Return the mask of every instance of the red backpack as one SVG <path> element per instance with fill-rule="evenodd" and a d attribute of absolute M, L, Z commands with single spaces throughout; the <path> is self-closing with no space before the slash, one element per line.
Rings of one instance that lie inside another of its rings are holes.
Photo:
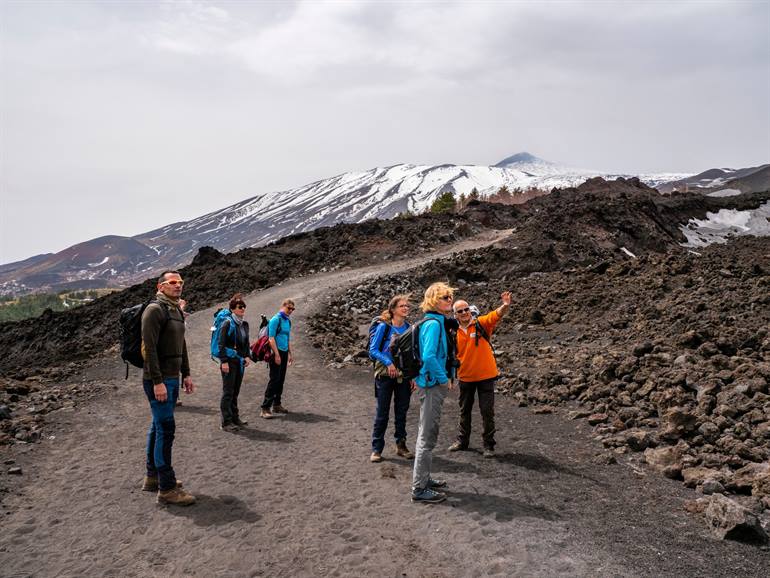
<path fill-rule="evenodd" d="M 273 352 L 269 342 L 268 329 L 268 322 L 266 316 L 261 314 L 261 322 L 257 339 L 251 346 L 252 359 L 256 362 L 262 361 L 269 363 L 273 356 Z"/>

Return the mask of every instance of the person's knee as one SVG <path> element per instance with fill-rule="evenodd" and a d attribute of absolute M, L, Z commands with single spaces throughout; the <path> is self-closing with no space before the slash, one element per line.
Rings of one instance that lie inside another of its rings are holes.
<path fill-rule="evenodd" d="M 165 439 L 173 439 L 175 432 L 175 421 L 173 416 L 160 420 L 159 424 L 158 424 L 162 432 Z"/>

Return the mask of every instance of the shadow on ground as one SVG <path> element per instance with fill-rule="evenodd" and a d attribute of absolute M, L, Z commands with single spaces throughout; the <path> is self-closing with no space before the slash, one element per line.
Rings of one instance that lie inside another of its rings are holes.
<path fill-rule="evenodd" d="M 234 432 L 234 435 L 241 436 L 253 441 L 279 442 L 282 443 L 290 443 L 294 441 L 291 437 L 283 433 L 266 431 L 248 427 Z"/>
<path fill-rule="evenodd" d="M 448 494 L 448 504 L 456 508 L 470 512 L 475 512 L 483 515 L 493 516 L 497 522 L 510 522 L 517 518 L 536 518 L 549 521 L 560 520 L 560 515 L 542 506 L 521 502 L 505 496 L 465 492 L 450 492 Z"/>
<path fill-rule="evenodd" d="M 290 421 L 305 423 L 312 423 L 333 422 L 337 420 L 326 415 L 304 412 L 292 412 L 282 416 L 280 419 Z"/>
<path fill-rule="evenodd" d="M 243 501 L 233 496 L 222 495 L 218 497 L 196 494 L 196 504 L 187 507 L 171 506 L 166 507 L 167 513 L 177 516 L 191 519 L 196 525 L 204 527 L 213 526 L 220 526 L 240 521 L 251 523 L 257 522 L 261 518 L 259 514 L 249 509 Z"/>
<path fill-rule="evenodd" d="M 536 472 L 543 473 L 560 473 L 588 480 L 605 488 L 607 484 L 589 476 L 572 468 L 561 465 L 542 455 L 538 454 L 508 453 L 498 454 L 488 461 L 502 464 L 506 464 Z"/>
<path fill-rule="evenodd" d="M 177 405 L 174 412 L 179 413 L 186 413 L 204 415 L 212 415 L 220 413 L 216 409 L 207 407 L 188 405 Z"/>

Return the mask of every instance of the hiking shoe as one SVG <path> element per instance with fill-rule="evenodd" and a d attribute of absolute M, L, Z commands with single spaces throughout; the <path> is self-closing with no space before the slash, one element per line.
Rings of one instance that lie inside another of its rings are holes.
<path fill-rule="evenodd" d="M 142 491 L 148 491 L 155 492 L 159 490 L 159 485 L 158 478 L 156 477 L 145 476 L 143 482 Z M 176 482 L 176 487 L 180 489 L 183 485 L 181 481 L 177 479 Z"/>
<path fill-rule="evenodd" d="M 432 503 L 438 503 L 443 501 L 446 499 L 446 495 L 440 492 L 438 492 L 429 488 L 425 488 L 418 491 L 413 491 L 411 497 L 411 502 Z"/>
<path fill-rule="evenodd" d="M 412 459 L 416 456 L 408 449 L 405 442 L 400 442 L 396 444 L 396 454 L 401 457 L 408 459 Z"/>
<path fill-rule="evenodd" d="M 246 421 L 241 420 L 241 419 L 236 417 L 233 421 L 234 424 L 241 427 L 248 425 L 248 422 Z"/>
<path fill-rule="evenodd" d="M 221 430 L 231 433 L 234 433 L 240 431 L 240 427 L 234 423 L 228 423 L 226 424 L 222 424 L 220 427 Z"/>
<path fill-rule="evenodd" d="M 272 411 L 274 414 L 278 413 L 283 414 L 287 414 L 289 413 L 287 409 L 282 406 L 282 405 L 278 404 L 273 406 Z"/>
<path fill-rule="evenodd" d="M 428 484 L 428 488 L 446 488 L 448 484 L 445 480 L 435 479 L 430 478 Z"/>
<path fill-rule="evenodd" d="M 451 452 L 461 451 L 467 449 L 467 445 L 462 444 L 460 441 L 455 441 L 454 443 L 449 446 L 448 450 Z"/>
<path fill-rule="evenodd" d="M 380 452 L 373 452 L 370 457 L 370 462 L 374 463 L 378 463 L 384 461 Z"/>
<path fill-rule="evenodd" d="M 159 491 L 157 495 L 157 503 L 160 504 L 186 506 L 194 504 L 196 500 L 194 496 L 188 492 L 178 487 L 167 491 Z"/>
<path fill-rule="evenodd" d="M 268 409 L 266 409 L 262 408 L 260 412 L 260 416 L 261 418 L 270 419 L 274 417 L 274 414 Z"/>
<path fill-rule="evenodd" d="M 490 448 L 486 448 L 483 450 L 483 454 L 482 454 L 484 458 L 493 458 L 495 457 L 495 453 L 494 449 Z"/>

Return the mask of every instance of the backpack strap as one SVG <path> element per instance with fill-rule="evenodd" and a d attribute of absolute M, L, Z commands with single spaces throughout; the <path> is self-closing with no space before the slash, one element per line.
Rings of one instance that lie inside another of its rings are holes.
<path fill-rule="evenodd" d="M 478 348 L 479 338 L 482 337 L 487 341 L 492 349 L 494 355 L 496 355 L 495 349 L 491 342 L 489 334 L 487 332 L 478 320 L 474 320 L 476 332 L 475 343 Z"/>
<path fill-rule="evenodd" d="M 159 332 L 158 340 L 160 340 L 160 336 L 167 326 L 169 322 L 173 320 L 184 323 L 184 315 L 181 309 L 177 306 L 176 308 L 182 318 L 182 321 L 172 319 L 170 312 L 169 307 L 158 300 L 154 299 L 149 303 L 154 303 L 158 304 L 160 308 L 164 311 L 165 315 L 164 319 L 161 325 Z M 183 357 L 182 353 L 177 355 L 170 355 L 158 356 L 158 360 L 163 359 L 179 358 Z"/>

